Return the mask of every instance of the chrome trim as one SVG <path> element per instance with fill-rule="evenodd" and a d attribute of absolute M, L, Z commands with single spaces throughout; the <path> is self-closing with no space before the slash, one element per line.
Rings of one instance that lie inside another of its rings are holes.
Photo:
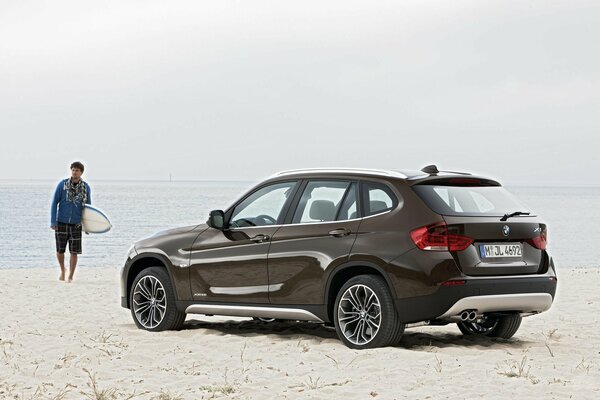
<path fill-rule="evenodd" d="M 282 171 L 276 173 L 271 177 L 276 177 L 296 174 L 305 173 L 342 173 L 355 173 L 378 176 L 387 176 L 396 177 L 404 179 L 409 178 L 403 173 L 398 171 L 390 170 L 369 169 L 353 168 L 308 168 L 304 169 L 298 169 Z"/>
<path fill-rule="evenodd" d="M 355 221 L 368 219 L 386 214 L 396 210 L 397 208 L 392 209 L 384 211 L 380 213 L 375 214 L 364 217 L 345 220 L 335 221 L 329 221 L 306 223 L 294 223 L 286 224 L 268 225 L 256 226 L 240 227 L 230 228 L 227 230 L 233 231 L 250 229 L 259 228 L 281 227 L 294 226 L 313 225 L 322 224 L 338 224 Z"/>
<path fill-rule="evenodd" d="M 310 312 L 302 309 L 292 308 L 281 308 L 271 307 L 231 305 L 205 304 L 195 304 L 187 307 L 185 312 L 195 314 L 204 314 L 247 317 L 257 317 L 308 321 L 319 322 L 325 322 Z"/>
<path fill-rule="evenodd" d="M 470 282 L 474 282 L 478 280 L 483 280 L 508 279 L 506 280 L 513 279 L 530 279 L 534 278 L 539 279 L 556 280 L 556 277 L 553 275 L 541 275 L 543 276 L 528 274 L 530 275 L 515 275 L 493 276 L 471 276 L 469 280 Z M 461 278 L 456 278 L 459 279 Z"/>
<path fill-rule="evenodd" d="M 552 296 L 547 293 L 523 293 L 521 294 L 487 295 L 466 297 L 459 300 L 443 314 L 438 317 L 438 319 L 444 319 L 459 315 L 463 310 L 475 310 L 480 314 L 489 312 L 508 311 L 519 311 L 524 313 L 533 312 L 542 312 L 547 310 L 551 307 L 553 300 Z"/>
<path fill-rule="evenodd" d="M 256 294 L 263 293 L 267 293 L 281 289 L 283 282 L 278 284 L 263 285 L 251 286 L 229 287 L 216 287 L 214 286 L 209 288 L 209 291 L 214 294 L 240 295 Z"/>

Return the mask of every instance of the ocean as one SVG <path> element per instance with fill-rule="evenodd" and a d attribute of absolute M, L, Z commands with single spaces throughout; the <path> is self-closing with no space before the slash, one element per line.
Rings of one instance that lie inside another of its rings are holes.
<path fill-rule="evenodd" d="M 114 228 L 106 234 L 83 235 L 83 253 L 78 264 L 79 268 L 116 267 L 123 265 L 128 248 L 137 240 L 169 228 L 206 222 L 209 210 L 226 208 L 251 186 L 253 182 L 158 182 L 97 181 L 91 183 L 93 205 L 103 210 L 111 219 Z M 600 237 L 597 230 L 600 225 L 600 187 L 506 187 L 547 222 L 548 226 L 549 249 L 558 267 L 598 267 L 600 263 L 594 254 L 594 247 Z M 50 228 L 50 203 L 57 181 L 0 181 L 0 269 L 13 268 L 58 268 L 55 256 L 54 232 Z"/>

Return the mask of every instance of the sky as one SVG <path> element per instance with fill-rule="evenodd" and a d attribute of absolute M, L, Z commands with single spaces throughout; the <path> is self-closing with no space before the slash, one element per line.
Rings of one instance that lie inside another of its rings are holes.
<path fill-rule="evenodd" d="M 415 169 L 434 163 L 441 169 L 477 172 L 513 185 L 600 185 L 600 51 L 600 4 L 596 1 L 353 1 L 220 0 L 216 1 L 0 1 L 0 179 L 58 179 L 67 175 L 70 162 L 81 159 L 86 166 L 85 179 L 163 180 L 171 176 L 176 180 L 258 180 L 280 170 L 315 167 L 347 167 Z"/>

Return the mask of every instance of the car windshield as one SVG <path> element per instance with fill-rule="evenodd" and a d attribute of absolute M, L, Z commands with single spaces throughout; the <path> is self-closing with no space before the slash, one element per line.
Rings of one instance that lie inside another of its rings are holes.
<path fill-rule="evenodd" d="M 426 204 L 435 212 L 442 215 L 461 216 L 500 216 L 518 211 L 525 212 L 530 212 L 529 208 L 523 204 L 513 195 L 501 186 L 453 186 L 424 184 L 412 186 L 413 189 Z"/>

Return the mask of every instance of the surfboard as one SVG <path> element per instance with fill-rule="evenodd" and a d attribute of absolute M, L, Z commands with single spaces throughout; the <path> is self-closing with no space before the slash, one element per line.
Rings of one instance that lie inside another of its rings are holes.
<path fill-rule="evenodd" d="M 104 233 L 109 231 L 112 227 L 112 226 L 107 216 L 100 210 L 96 208 L 89 205 L 85 205 L 82 212 L 82 231 L 89 233 Z"/>

